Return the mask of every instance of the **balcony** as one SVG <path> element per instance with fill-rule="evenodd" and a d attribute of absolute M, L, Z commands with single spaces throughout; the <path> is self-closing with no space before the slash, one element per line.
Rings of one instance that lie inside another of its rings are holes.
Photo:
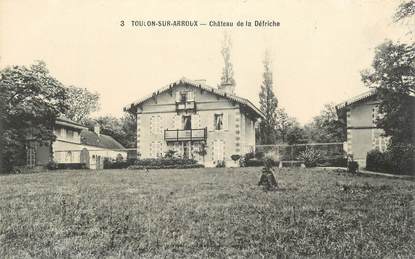
<path fill-rule="evenodd" d="M 164 139 L 167 141 L 201 141 L 206 140 L 207 136 L 207 128 L 203 128 L 201 129 L 197 129 L 183 130 L 179 129 L 175 130 L 168 130 L 168 129 L 164 131 Z"/>
<path fill-rule="evenodd" d="M 196 107 L 195 102 L 196 101 L 186 101 L 182 102 L 176 102 L 176 110 L 179 111 L 195 110 Z"/>

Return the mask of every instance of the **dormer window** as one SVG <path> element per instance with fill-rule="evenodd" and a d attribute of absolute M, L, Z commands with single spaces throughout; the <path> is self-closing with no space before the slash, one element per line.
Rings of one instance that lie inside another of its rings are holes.
<path fill-rule="evenodd" d="M 183 103 L 187 102 L 188 96 L 188 92 L 180 92 L 180 102 Z"/>
<path fill-rule="evenodd" d="M 194 101 L 194 96 L 192 91 L 180 91 L 176 93 L 176 102 L 181 103 L 185 103 L 189 102 Z"/>

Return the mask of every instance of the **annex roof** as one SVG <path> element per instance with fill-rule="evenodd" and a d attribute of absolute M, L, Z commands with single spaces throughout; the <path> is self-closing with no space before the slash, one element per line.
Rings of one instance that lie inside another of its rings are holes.
<path fill-rule="evenodd" d="M 336 104 L 336 109 L 340 110 L 343 109 L 348 106 L 368 99 L 376 95 L 376 89 L 372 89 L 372 90 L 365 92 L 359 95 L 353 97 L 337 105 Z"/>
<path fill-rule="evenodd" d="M 200 88 L 204 90 L 223 97 L 236 102 L 248 108 L 253 112 L 260 118 L 264 118 L 263 113 L 254 105 L 247 99 L 230 94 L 216 88 L 208 85 L 201 81 L 194 81 L 184 77 L 166 86 L 159 89 L 151 94 L 144 97 L 124 107 L 124 110 L 127 111 L 143 103 L 148 100 L 154 96 L 158 95 L 178 85 L 182 84 L 186 84 L 195 87 Z"/>
<path fill-rule="evenodd" d="M 89 131 L 88 128 L 82 125 L 63 116 L 58 117 L 55 124 L 81 130 L 80 136 L 81 138 L 81 144 L 98 147 L 109 149 L 118 149 L 116 150 L 126 149 L 120 143 L 110 136 L 102 134 L 99 135 L 92 131 Z"/>
<path fill-rule="evenodd" d="M 92 131 L 87 130 L 83 130 L 80 135 L 81 139 L 81 144 L 109 149 L 113 149 L 120 150 L 125 149 L 121 144 L 110 136 L 102 134 L 99 134 L 99 135 Z"/>

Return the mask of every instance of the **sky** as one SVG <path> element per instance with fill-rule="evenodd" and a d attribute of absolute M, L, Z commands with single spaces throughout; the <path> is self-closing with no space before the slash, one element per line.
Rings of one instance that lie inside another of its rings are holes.
<path fill-rule="evenodd" d="M 376 46 L 388 39 L 401 40 L 405 30 L 404 26 L 392 23 L 392 16 L 400 1 L 378 0 L 324 0 L 318 1 L 300 0 L 266 1 L 237 0 L 227 1 L 159 1 L 73 0 L 69 1 L 47 0 L 28 1 L 24 0 L 0 0 L 0 69 L 10 65 L 31 65 L 36 59 L 45 61 L 51 73 L 64 84 L 87 88 L 100 94 L 101 110 L 93 115 L 105 115 L 122 116 L 124 106 L 184 76 L 190 79 L 206 79 L 208 85 L 217 86 L 220 81 L 223 61 L 220 51 L 224 31 L 228 30 L 232 39 L 231 60 L 233 64 L 237 95 L 249 99 L 257 106 L 263 70 L 262 60 L 266 49 L 270 51 L 273 64 L 274 90 L 279 101 L 279 107 L 284 107 L 290 116 L 297 118 L 304 125 L 317 115 L 326 103 L 339 103 L 368 89 L 361 82 L 360 72 L 370 67 Z M 197 20 L 200 24 L 212 21 L 236 21 L 274 20 L 281 24 L 277 27 L 233 27 L 229 28 L 204 26 L 192 27 L 131 27 L 131 20 Z M 122 19 L 126 24 L 120 27 Z"/>

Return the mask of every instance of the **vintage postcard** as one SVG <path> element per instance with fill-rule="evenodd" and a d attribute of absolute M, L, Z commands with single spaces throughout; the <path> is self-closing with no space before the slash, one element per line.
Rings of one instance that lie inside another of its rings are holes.
<path fill-rule="evenodd" d="M 106 0 L 0 0 L 0 258 L 309 258 L 413 258 L 415 252 L 415 0 L 289 0 L 172 1 Z"/>

